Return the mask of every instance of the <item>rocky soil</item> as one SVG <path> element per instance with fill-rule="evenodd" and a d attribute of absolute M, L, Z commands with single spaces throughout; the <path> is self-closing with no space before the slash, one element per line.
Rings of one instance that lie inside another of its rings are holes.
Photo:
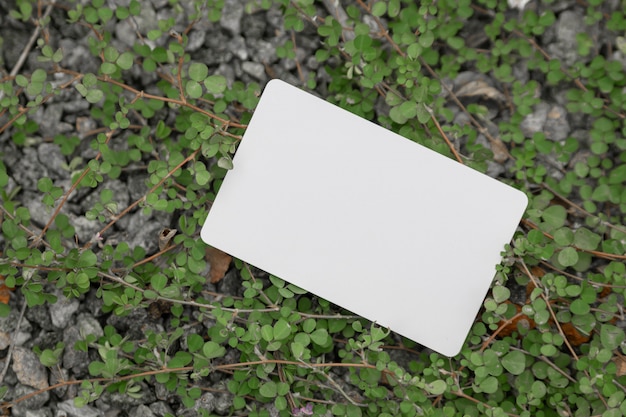
<path fill-rule="evenodd" d="M 113 325 L 120 334 L 140 339 L 148 328 L 163 329 L 165 319 L 151 316 L 143 309 L 122 318 L 101 312 L 101 300 L 91 293 L 81 301 L 65 299 L 60 293 L 58 303 L 25 309 L 24 317 L 20 319 L 23 301 L 18 294 L 12 294 L 12 313 L 0 321 L 0 369 L 5 368 L 9 347 L 13 344 L 12 358 L 3 379 L 9 390 L 7 399 L 16 398 L 49 386 L 63 378 L 87 378 L 88 354 L 69 349 L 64 352 L 61 366 L 50 373 L 30 350 L 34 346 L 52 346 L 61 341 L 71 347 L 84 333 L 103 334 L 104 325 Z M 278 58 L 276 49 L 292 36 L 285 31 L 279 9 L 245 13 L 245 0 L 226 0 L 222 17 L 217 24 L 198 22 L 190 33 L 189 51 L 195 61 L 203 62 L 229 81 L 257 82 L 262 86 L 270 79 L 279 78 L 297 85 L 311 73 L 316 74 L 319 95 L 325 96 L 328 76 L 313 57 L 319 41 L 312 28 L 297 35 L 297 61 Z M 73 90 L 65 90 L 65 94 L 38 110 L 34 119 L 48 136 L 27 138 L 26 146 L 15 146 L 9 129 L 0 134 L 0 156 L 10 170 L 12 185 L 21 189 L 16 199 L 30 211 L 34 226 L 42 228 L 51 214 L 41 201 L 37 185 L 38 178 L 49 177 L 57 184 L 69 184 L 68 160 L 51 140 L 55 135 L 72 133 L 80 136 L 96 127 L 86 111 L 88 103 Z M 78 410 L 72 403 L 77 389 L 73 386 L 59 388 L 33 397 L 12 408 L 13 415 L 21 417 L 162 417 L 168 414 L 190 417 L 198 415 L 197 409 L 186 409 L 159 386 L 145 386 L 142 391 L 150 394 L 138 399 L 108 393 L 93 404 Z M 537 92 L 545 99 L 520 126 L 529 135 L 543 130 L 551 140 L 560 140 L 568 136 L 585 138 L 586 121 L 569 117 L 563 105 L 563 91 Z M 570 53 L 576 43 L 575 36 L 584 27 L 582 10 L 572 1 L 558 1 L 553 6 L 558 13 L 558 20 L 542 40 L 542 48 L 569 65 L 576 55 Z M 80 68 L 84 72 L 97 72 L 99 63 L 89 52 L 86 40 L 87 28 L 64 23 L 62 10 L 53 10 L 50 34 L 66 52 L 67 66 Z M 33 26 L 13 19 L 7 14 L 11 1 L 0 1 L 0 75 L 9 73 L 16 64 L 33 32 Z M 138 211 L 128 215 L 115 226 L 114 235 L 153 254 L 157 247 L 156 236 L 165 224 L 175 224 L 176 218 L 146 217 Z M 143 32 L 161 18 L 172 16 L 183 28 L 186 23 L 185 13 L 177 14 L 166 0 L 142 1 L 142 12 L 135 22 L 137 28 L 128 22 L 115 26 L 113 43 L 121 48 L 134 46 L 138 27 Z M 77 230 L 79 241 L 89 241 L 102 226 L 81 216 L 92 205 L 90 198 L 78 193 L 69 200 L 67 213 Z M 141 178 L 127 176 L 125 180 L 112 181 L 106 186 L 114 191 L 120 205 L 126 205 L 142 195 L 146 189 Z M 209 382 L 218 392 L 207 392 L 200 403 L 217 414 L 227 415 L 231 404 L 229 394 L 222 394 L 224 381 L 217 377 Z M 239 294 L 238 279 L 232 271 L 215 290 L 225 293 Z M 23 67 L 26 72 L 41 65 L 36 58 L 39 53 L 33 49 L 28 55 Z M 471 80 L 480 79 L 476 73 L 468 73 L 456 80 L 451 80 L 457 90 Z M 135 88 L 150 91 L 158 79 L 136 79 Z M 516 78 L 527 81 L 533 76 L 527 68 L 514 68 Z M 506 168 L 495 161 L 488 172 L 495 177 Z M 85 146 L 83 157 L 93 157 L 94 151 Z M 497 123 L 500 115 L 495 111 L 491 121 Z M 561 169 L 560 163 L 554 161 L 555 170 Z M 7 121 L 0 117 L 0 126 Z M 4 238 L 0 238 L 0 246 L 4 245 Z M 484 76 L 486 83 L 493 82 Z"/>

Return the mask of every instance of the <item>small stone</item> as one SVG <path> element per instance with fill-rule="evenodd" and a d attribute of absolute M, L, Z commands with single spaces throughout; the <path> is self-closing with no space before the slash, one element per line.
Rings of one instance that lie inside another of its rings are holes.
<path fill-rule="evenodd" d="M 214 411 L 219 415 L 226 415 L 230 413 L 230 410 L 233 403 L 233 396 L 227 392 L 222 394 L 218 395 L 214 402 Z"/>
<path fill-rule="evenodd" d="M 231 32 L 234 36 L 241 32 L 241 22 L 244 10 L 244 3 L 238 0 L 226 0 L 222 9 L 222 14 L 220 20 L 220 26 L 225 29 Z"/>
<path fill-rule="evenodd" d="M 60 329 L 66 328 L 71 319 L 73 314 L 77 311 L 80 305 L 79 301 L 76 299 L 69 299 L 60 292 L 57 296 L 58 298 L 56 303 L 49 304 L 49 310 L 52 322 L 54 326 Z"/>
<path fill-rule="evenodd" d="M 244 72 L 250 75 L 256 79 L 260 81 L 264 81 L 266 79 L 265 68 L 263 64 L 255 62 L 249 62 L 247 61 L 242 64 L 242 68 Z"/>
<path fill-rule="evenodd" d="M 27 411 L 34 411 L 39 410 L 50 400 L 50 395 L 48 391 L 45 391 L 38 394 L 18 402 L 12 410 L 12 416 L 26 416 Z M 32 394 L 39 391 L 39 389 L 19 384 L 18 383 L 13 392 L 13 398 L 16 399 Z"/>
<path fill-rule="evenodd" d="M 104 417 L 104 413 L 91 406 L 87 405 L 80 408 L 75 406 L 73 399 L 69 399 L 57 405 L 58 409 L 66 413 L 67 417 Z"/>
<path fill-rule="evenodd" d="M 561 141 L 566 139 L 571 129 L 567 119 L 567 113 L 565 108 L 559 105 L 554 105 L 547 114 L 547 118 L 544 127 L 544 131 L 548 139 L 555 141 Z"/>
<path fill-rule="evenodd" d="M 31 147 L 27 147 L 22 149 L 23 156 L 19 158 L 6 158 L 5 163 L 11 167 L 12 175 L 16 182 L 21 186 L 23 190 L 30 191 L 36 191 L 38 194 L 37 181 L 41 178 L 50 176 L 46 167 L 42 165 L 37 155 L 37 150 Z M 36 199 L 40 200 L 41 196 L 37 194 Z M 22 201 L 28 201 L 28 198 L 23 198 Z"/>
<path fill-rule="evenodd" d="M 155 9 L 160 9 L 168 5 L 169 4 L 169 0 L 150 0 Z"/>
<path fill-rule="evenodd" d="M 201 30 L 192 30 L 189 34 L 188 39 L 188 43 L 186 49 L 190 52 L 194 52 L 201 48 L 205 42 L 206 36 L 206 32 Z"/>
<path fill-rule="evenodd" d="M 71 224 L 74 226 L 76 235 L 80 243 L 85 244 L 93 239 L 98 231 L 102 228 L 102 224 L 97 220 L 90 220 L 83 216 L 77 216 L 73 214 L 69 214 Z"/>
<path fill-rule="evenodd" d="M 169 414 L 173 414 L 173 411 L 169 405 L 165 402 L 161 401 L 157 401 L 149 406 L 150 410 L 153 412 L 156 417 L 164 417 Z"/>
<path fill-rule="evenodd" d="M 41 200 L 41 196 L 32 193 L 28 193 L 29 197 L 24 199 L 26 208 L 29 210 L 31 219 L 34 223 L 43 227 L 48 221 L 52 213 L 52 209 L 44 204 Z"/>
<path fill-rule="evenodd" d="M 0 330 L 0 350 L 3 350 L 9 347 L 11 342 L 11 338 L 10 335 L 5 332 L 1 332 Z"/>
<path fill-rule="evenodd" d="M 244 61 L 248 59 L 248 52 L 246 44 L 244 38 L 241 36 L 234 36 L 228 43 L 228 49 L 233 52 L 234 55 L 241 60 Z"/>
<path fill-rule="evenodd" d="M 142 404 L 131 410 L 130 415 L 131 415 L 135 417 L 156 417 L 154 413 L 148 406 Z"/>
<path fill-rule="evenodd" d="M 50 417 L 52 414 L 50 410 L 48 409 L 41 409 L 37 410 L 27 410 L 24 415 L 24 417 Z"/>
<path fill-rule="evenodd" d="M 80 376 L 87 373 L 89 361 L 88 353 L 74 348 L 74 344 L 82 339 L 85 335 L 81 335 L 78 326 L 74 325 L 65 329 L 62 337 L 66 347 L 64 350 L 62 358 L 63 367 L 72 371 L 75 375 Z"/>
<path fill-rule="evenodd" d="M 13 363 L 12 368 L 20 382 L 31 387 L 39 389 L 44 389 L 48 387 L 48 377 L 46 369 L 40 362 L 37 356 L 31 351 L 25 348 L 19 346 L 14 349 L 13 356 Z"/>
<path fill-rule="evenodd" d="M 265 29 L 267 25 L 266 19 L 262 18 L 259 18 L 259 14 L 244 14 L 242 21 L 242 30 L 244 35 L 248 40 L 259 39 L 263 38 L 265 33 Z"/>
<path fill-rule="evenodd" d="M 96 318 L 90 314 L 86 313 L 81 313 L 77 318 L 76 322 L 76 326 L 77 326 L 81 335 L 85 336 L 91 334 L 97 337 L 103 336 L 104 334 L 102 327 Z"/>
<path fill-rule="evenodd" d="M 131 216 L 127 229 L 129 248 L 139 247 L 143 248 L 148 253 L 154 253 L 158 248 L 158 236 L 160 232 L 168 223 L 160 223 L 143 214 L 143 211 L 139 211 Z"/>
<path fill-rule="evenodd" d="M 526 116 L 519 126 L 526 137 L 532 137 L 533 134 L 542 131 L 544 124 L 545 124 L 550 107 L 547 103 L 541 101 L 535 108 L 534 112 Z"/>

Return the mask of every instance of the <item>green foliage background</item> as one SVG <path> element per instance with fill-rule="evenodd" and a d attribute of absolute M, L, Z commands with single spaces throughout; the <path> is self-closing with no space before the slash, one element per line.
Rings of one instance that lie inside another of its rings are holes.
<path fill-rule="evenodd" d="M 178 395 L 184 405 L 191 408 L 202 393 L 203 381 L 213 372 L 231 373 L 224 389 L 233 394 L 233 415 L 266 416 L 271 403 L 283 417 L 311 402 L 315 415 L 353 416 L 543 416 L 562 415 L 614 417 L 626 415 L 625 337 L 624 328 L 626 173 L 626 81 L 621 64 L 602 51 L 618 49 L 623 55 L 626 5 L 618 2 L 614 10 L 598 0 L 585 2 L 585 24 L 601 26 L 604 37 L 576 36 L 578 60 L 571 66 L 551 57 L 537 41 L 558 18 L 546 0 L 538 10 L 511 11 L 505 1 L 356 1 L 343 4 L 346 14 L 341 21 L 315 0 L 262 0 L 248 4 L 249 10 L 280 8 L 286 30 L 294 34 L 277 52 L 282 59 L 294 61 L 297 35 L 304 30 L 318 35 L 320 46 L 314 57 L 333 78 L 324 88 L 326 99 L 480 171 L 486 171 L 490 160 L 506 161 L 507 171 L 499 178 L 526 192 L 531 201 L 520 228 L 498 267 L 495 283 L 460 355 L 450 359 L 423 350 L 359 318 L 344 313 L 275 277 L 267 278 L 240 261 L 234 261 L 243 279 L 243 297 L 213 300 L 205 295 L 205 247 L 197 235 L 257 102 L 261 86 L 237 82 L 232 85 L 202 62 L 192 62 L 185 49 L 188 31 L 174 33 L 172 20 L 164 20 L 144 36 L 160 46 L 152 47 L 141 38 L 130 50 L 117 50 L 111 42 L 111 27 L 140 13 L 140 1 L 113 9 L 103 0 L 67 4 L 67 24 L 88 26 L 90 52 L 101 61 L 94 74 L 65 66 L 63 50 L 54 48 L 46 30 L 51 21 L 44 2 L 18 0 L 10 16 L 41 26 L 39 68 L 0 79 L 0 133 L 9 130 L 15 146 L 26 146 L 39 129 L 31 114 L 65 91 L 78 91 L 99 129 L 89 140 L 96 157 L 81 158 L 78 137 L 59 135 L 53 139 L 70 162 L 71 188 L 66 190 L 47 177 L 38 180 L 41 201 L 50 208 L 50 219 L 42 231 L 34 227 L 4 164 L 0 164 L 0 189 L 4 244 L 0 269 L 6 283 L 29 307 L 56 302 L 53 289 L 78 298 L 95 289 L 106 313 L 125 315 L 159 300 L 169 302 L 172 317 L 165 331 L 148 333 L 144 341 L 130 340 L 109 325 L 102 336 L 87 335 L 75 346 L 57 346 L 39 350 L 41 363 L 54 368 L 65 348 L 96 352 L 100 359 L 89 364 L 90 379 L 64 382 L 81 386 L 76 405 L 91 403 L 106 390 L 142 396 L 140 382 L 159 383 Z M 101 240 L 115 223 L 132 211 L 177 213 L 177 232 L 169 247 L 153 255 L 122 241 L 114 244 Z M 535 91 L 563 91 L 569 117 L 587 119 L 587 139 L 549 140 L 542 131 L 527 137 L 519 125 L 541 99 Z M 496 125 L 486 117 L 489 108 L 486 99 L 463 105 L 448 82 L 467 70 L 489 75 L 509 97 Z M 91 188 L 101 197 L 85 215 L 103 226 L 90 242 L 76 242 L 74 224 L 60 211 L 72 190 Z M 146 168 L 148 193 L 123 208 L 102 184 L 140 161 Z M 219 21 L 223 0 L 195 1 L 189 30 L 197 20 Z M 130 71 L 159 75 L 158 93 L 149 94 L 134 88 Z M 466 45 L 468 19 L 484 21 L 485 42 L 479 48 Z M 196 320 L 211 319 L 215 324 L 204 334 L 184 334 L 183 326 L 192 326 L 191 311 Z M 522 62 L 533 75 L 525 84 L 515 79 L 512 68 Z M 526 299 L 511 302 L 511 288 L 529 287 Z M 167 124 L 157 116 L 162 109 L 176 110 L 175 123 Z M 301 78 L 303 89 L 317 90 L 316 77 Z M 453 105 L 466 115 L 467 123 L 455 123 Z M 507 336 L 503 330 L 518 318 L 523 318 Z M 388 111 L 376 112 L 378 100 L 384 99 Z M 488 139 L 488 147 L 476 140 L 480 133 Z M 137 126 L 135 113 L 148 123 Z M 2 407 L 21 402 L 20 397 Z"/>

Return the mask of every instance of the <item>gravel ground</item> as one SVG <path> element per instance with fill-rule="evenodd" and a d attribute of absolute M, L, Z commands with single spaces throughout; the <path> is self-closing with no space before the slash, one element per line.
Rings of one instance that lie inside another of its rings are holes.
<path fill-rule="evenodd" d="M 147 329 L 162 329 L 168 324 L 165 318 L 151 316 L 143 309 L 124 317 L 103 314 L 100 309 L 101 301 L 91 292 L 82 301 L 65 299 L 60 293 L 56 304 L 26 309 L 20 328 L 15 328 L 23 302 L 15 295 L 11 301 L 14 307 L 9 317 L 0 319 L 0 357 L 0 369 L 4 364 L 12 335 L 15 342 L 11 364 L 3 382 L 10 387 L 8 398 L 16 398 L 53 384 L 62 378 L 83 378 L 88 376 L 89 354 L 65 349 L 61 367 L 53 372 L 47 371 L 31 351 L 32 346 L 52 346 L 61 341 L 71 347 L 84 331 L 102 335 L 105 324 L 113 325 L 120 334 L 141 339 Z M 295 60 L 278 59 L 275 49 L 291 36 L 283 29 L 281 13 L 275 9 L 248 14 L 244 13 L 245 0 L 226 0 L 222 18 L 217 24 L 199 22 L 189 34 L 192 60 L 206 63 L 229 81 L 258 82 L 262 87 L 270 78 L 279 78 L 296 85 L 302 85 Z M 16 147 L 10 138 L 10 129 L 0 135 L 0 154 L 11 173 L 11 181 L 21 188 L 17 201 L 29 208 L 34 226 L 43 227 L 50 214 L 40 201 L 36 180 L 48 176 L 57 184 L 69 184 L 68 160 L 49 139 L 60 133 L 82 134 L 97 126 L 88 118 L 87 103 L 73 91 L 66 90 L 66 94 L 39 109 L 34 118 L 49 137 L 32 139 L 27 147 Z M 198 415 L 197 409 L 186 409 L 159 385 L 143 387 L 144 396 L 139 400 L 107 393 L 93 404 L 79 410 L 74 407 L 72 399 L 76 394 L 76 387 L 64 387 L 32 397 L 12 409 L 13 415 L 23 417 L 97 417 L 107 416 L 162 417 L 167 413 L 189 417 Z M 587 128 L 585 118 L 570 118 L 563 106 L 563 91 L 538 91 L 543 100 L 521 124 L 526 135 L 542 131 L 552 140 L 560 140 L 569 135 L 587 140 Z M 573 52 L 576 34 L 584 28 L 582 11 L 574 1 L 559 1 L 552 5 L 558 13 L 558 20 L 542 38 L 542 48 L 568 65 L 577 57 Z M 52 12 L 51 35 L 66 52 L 67 66 L 79 66 L 83 72 L 97 72 L 98 62 L 88 51 L 85 28 L 64 23 L 61 10 Z M 155 237 L 165 224 L 174 224 L 176 219 L 167 216 L 145 217 L 138 211 L 128 215 L 116 227 L 115 233 L 119 239 L 127 239 L 130 246 L 142 246 L 149 254 L 157 249 Z M 0 64 L 6 74 L 14 67 L 32 32 L 32 26 L 11 19 L 7 14 L 8 4 L 0 0 L 0 37 L 4 40 Z M 314 57 L 318 39 L 313 30 L 309 28 L 297 36 L 297 55 L 305 80 L 310 72 L 316 73 L 319 95 L 326 96 L 327 75 L 317 64 Z M 101 226 L 81 216 L 91 206 L 90 197 L 77 192 L 70 200 L 66 212 L 75 226 L 80 241 L 88 241 Z M 160 18 L 171 15 L 184 27 L 187 17 L 175 14 L 167 0 L 142 1 L 142 13 L 135 21 L 141 30 L 149 28 Z M 115 192 L 119 205 L 125 206 L 143 194 L 143 177 L 130 180 L 115 180 L 106 185 Z M 221 415 L 228 415 L 230 404 L 229 394 L 206 393 L 201 403 Z M 132 46 L 136 39 L 135 28 L 126 22 L 115 27 L 113 42 L 121 48 Z M 489 86 L 496 83 L 487 77 L 468 72 L 451 81 L 457 92 L 471 81 L 482 80 Z M 215 290 L 233 294 L 239 293 L 237 276 L 231 271 Z M 26 73 L 41 65 L 36 60 L 37 52 L 32 51 L 23 66 Z M 157 79 L 136 79 L 134 87 L 150 91 Z M 525 68 L 518 67 L 514 69 L 517 79 L 528 80 L 534 75 Z M 488 172 L 495 176 L 505 171 L 505 166 L 493 161 Z M 494 124 L 507 114 L 494 110 L 489 116 Z M 224 388 L 219 376 L 206 382 L 214 388 Z M 83 157 L 92 157 L 93 150 L 84 147 Z M 591 36 L 601 35 L 601 30 L 591 27 Z M 562 167 L 561 163 L 554 160 L 555 173 Z M 468 22 L 468 29 L 481 22 Z M 465 115 L 458 113 L 458 122 Z"/>

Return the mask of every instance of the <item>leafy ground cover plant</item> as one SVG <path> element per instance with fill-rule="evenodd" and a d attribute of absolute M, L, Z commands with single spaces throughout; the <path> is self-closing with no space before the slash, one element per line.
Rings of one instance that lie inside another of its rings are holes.
<path fill-rule="evenodd" d="M 38 387 L 14 370 L 22 384 L 37 388 L 22 396 L 5 382 L 3 410 L 17 409 L 30 399 L 48 394 L 88 408 L 107 395 L 121 394 L 145 404 L 158 397 L 179 415 L 453 416 L 626 415 L 626 348 L 624 330 L 626 167 L 624 81 L 624 5 L 591 1 L 583 6 L 544 3 L 513 11 L 504 1 L 357 1 L 344 4 L 306 0 L 249 2 L 247 12 L 279 11 L 286 37 L 276 53 L 302 87 L 435 150 L 524 190 L 532 201 L 513 241 L 507 246 L 492 289 L 461 353 L 453 359 L 439 356 L 238 260 L 223 281 L 235 281 L 241 289 L 221 292 L 207 282 L 210 262 L 214 284 L 222 278 L 231 260 L 224 254 L 208 251 L 197 235 L 257 102 L 262 84 L 231 82 L 188 50 L 199 25 L 220 20 L 224 1 L 171 2 L 171 10 L 146 25 L 140 1 L 111 3 L 100 0 L 63 4 L 17 0 L 6 18 L 33 31 L 34 60 L 17 62 L 0 82 L 0 136 L 21 153 L 43 140 L 66 158 L 55 181 L 47 171 L 30 184 L 12 175 L 17 168 L 6 150 L 0 172 L 3 247 L 0 269 L 6 287 L 14 290 L 10 304 L 1 305 L 3 315 L 24 311 L 76 299 L 95 305 L 100 323 L 73 341 L 30 346 L 55 380 Z M 49 138 L 42 114 L 70 96 L 84 104 L 74 126 Z M 91 61 L 76 63 L 60 45 L 60 23 L 74 29 L 73 35 L 85 38 Z M 158 219 L 160 229 L 137 240 L 122 231 L 145 218 Z M 315 38 L 317 74 L 303 67 L 298 44 Z M 86 369 L 63 369 L 68 352 L 84 355 Z M 120 43 L 113 33 L 124 24 L 135 28 L 130 45 Z M 145 317 L 141 327 L 122 328 L 123 317 Z M 15 343 L 7 347 L 3 375 L 7 374 Z M 155 80 L 148 91 L 135 87 L 141 78 Z M 127 192 L 119 185 L 127 178 L 141 185 Z M 77 201 L 86 200 L 90 207 L 76 214 Z"/>

